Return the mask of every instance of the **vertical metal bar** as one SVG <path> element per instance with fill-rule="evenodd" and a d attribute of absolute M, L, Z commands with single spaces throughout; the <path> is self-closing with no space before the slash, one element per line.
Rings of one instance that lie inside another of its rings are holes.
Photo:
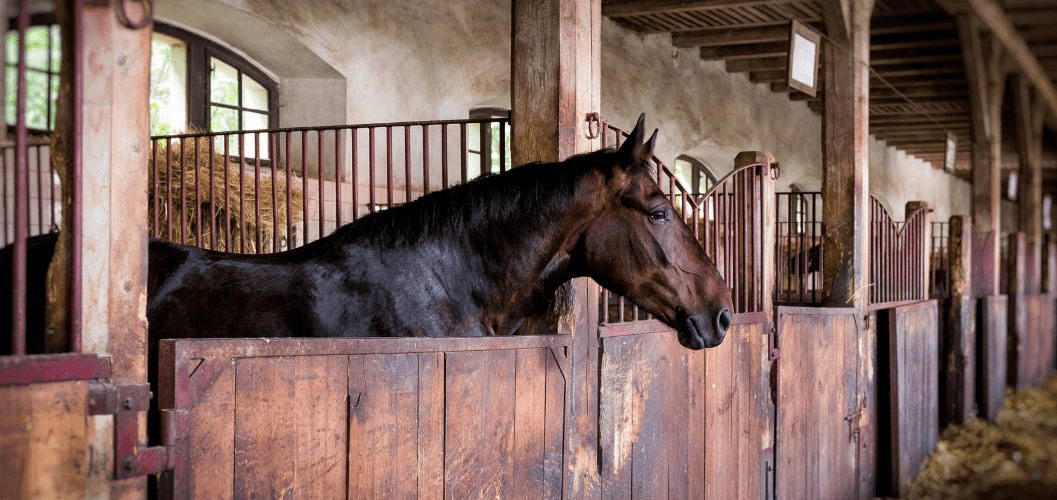
<path fill-rule="evenodd" d="M 468 160 L 467 133 L 467 127 L 465 121 L 460 124 L 460 143 L 461 147 L 460 151 L 461 161 L 461 182 L 465 183 L 468 179 L 468 174 L 467 170 Z"/>
<path fill-rule="evenodd" d="M 14 207 L 15 217 L 12 268 L 12 313 L 13 323 L 12 327 L 11 352 L 15 355 L 24 355 L 26 351 L 26 326 L 27 288 L 26 278 L 28 238 L 28 220 L 26 212 L 28 208 L 28 173 L 26 109 L 26 32 L 29 20 L 26 0 L 19 0 L 17 26 L 19 38 L 18 51 L 16 103 L 16 132 L 15 159 L 16 163 L 14 181 L 15 203 Z"/>
<path fill-rule="evenodd" d="M 172 235 L 173 227 L 177 222 L 173 220 L 172 185 L 173 181 L 172 160 L 172 147 L 173 139 L 171 137 L 165 140 L 165 203 L 166 211 L 165 216 L 166 234 L 166 239 L 170 241 L 174 241 Z"/>
<path fill-rule="evenodd" d="M 83 232 L 82 219 L 83 181 L 82 177 L 83 165 L 83 145 L 82 118 L 83 86 L 84 50 L 82 41 L 84 0 L 73 0 L 73 36 L 74 40 L 73 67 L 73 83 L 71 104 L 72 138 L 72 145 L 71 234 L 71 302 L 70 306 L 71 324 L 71 351 L 80 354 L 82 347 L 82 255 Z"/>
<path fill-rule="evenodd" d="M 442 189 L 447 189 L 449 186 L 448 159 L 448 125 L 442 123 L 441 128 L 442 138 L 441 136 L 442 148 L 441 154 L 442 172 Z"/>
<path fill-rule="evenodd" d="M 37 157 L 37 176 L 38 212 L 38 234 L 42 234 L 46 231 L 44 223 L 43 196 L 43 177 L 44 167 L 43 146 L 35 146 Z"/>
<path fill-rule="evenodd" d="M 319 230 L 318 239 L 325 237 L 325 205 L 324 201 L 325 181 L 325 171 L 324 130 L 317 130 L 317 137 L 318 161 L 318 186 Z"/>
<path fill-rule="evenodd" d="M 285 134 L 285 142 L 286 188 L 286 193 L 287 211 L 286 209 L 287 248 L 292 249 L 296 246 L 296 242 L 293 233 L 292 211 L 294 210 L 292 186 L 293 182 L 291 160 L 292 133 L 288 130 Z"/>
<path fill-rule="evenodd" d="M 7 179 L 8 175 L 8 166 L 7 153 L 11 149 L 3 146 L 0 150 L 0 162 L 2 162 L 2 178 L 0 178 L 2 182 L 3 224 L 4 244 L 5 246 L 11 243 L 8 227 L 10 222 L 8 216 L 14 210 L 9 210 L 8 197 L 9 192 Z"/>
<path fill-rule="evenodd" d="M 160 183 L 158 165 L 158 145 L 161 139 L 152 139 L 153 156 L 152 154 L 153 161 L 152 164 L 154 182 L 152 191 L 153 195 L 151 202 L 153 209 L 153 230 L 152 237 L 159 238 L 159 227 L 160 219 L 159 214 L 161 210 L 160 203 L 160 196 L 159 189 Z M 52 219 L 54 222 L 54 209 L 53 207 Z"/>
<path fill-rule="evenodd" d="M 223 135 L 224 147 L 224 203 L 225 225 L 225 251 L 234 253 L 231 225 L 231 213 L 230 198 L 231 194 L 230 173 L 230 135 Z"/>
<path fill-rule="evenodd" d="M 405 203 L 408 203 L 412 201 L 411 182 L 411 171 L 410 140 L 410 125 L 404 125 L 404 157 L 405 177 L 404 181 L 405 185 Z"/>
<path fill-rule="evenodd" d="M 490 144 L 486 144 L 490 137 L 490 122 L 482 122 L 484 121 L 478 123 L 479 141 L 479 175 L 482 175 L 486 173 L 491 173 L 490 154 Z"/>
<path fill-rule="evenodd" d="M 392 208 L 394 195 L 393 168 L 392 126 L 386 126 L 386 178 L 387 186 L 386 190 L 387 196 L 387 208 Z"/>
<path fill-rule="evenodd" d="M 272 196 L 273 244 L 272 253 L 279 252 L 280 248 L 279 227 L 279 210 L 278 191 L 279 169 L 278 155 L 277 132 L 268 133 L 270 157 L 272 162 L 271 171 Z M 289 210 L 289 205 L 287 205 L 287 213 Z"/>
<path fill-rule="evenodd" d="M 308 198 L 309 186 L 307 156 L 308 145 L 307 140 L 308 130 L 301 130 L 301 158 L 303 181 L 303 201 L 302 205 L 303 211 L 302 220 L 304 229 L 303 240 L 303 244 L 306 245 L 309 243 L 309 196 Z"/>
<path fill-rule="evenodd" d="M 369 205 L 368 209 L 369 213 L 374 213 L 376 204 L 375 184 L 376 178 L 375 143 L 375 127 L 368 128 L 369 134 L 369 201 Z"/>
<path fill-rule="evenodd" d="M 254 254 L 258 254 L 263 253 L 262 228 L 262 222 L 260 212 L 260 204 L 262 196 L 260 185 L 261 176 L 260 165 L 261 150 L 260 145 L 260 132 L 254 132 L 254 178 L 254 184 L 255 194 L 254 198 L 255 206 L 254 243 Z"/>
<path fill-rule="evenodd" d="M 200 152 L 200 137 L 193 137 L 194 142 L 195 164 L 194 180 L 195 186 L 195 194 L 194 203 L 196 219 L 196 246 L 202 249 L 202 237 L 201 208 L 202 204 L 201 199 L 201 193 L 200 170 L 201 165 Z"/>
<path fill-rule="evenodd" d="M 499 136 L 499 168 L 501 173 L 506 172 L 506 127 L 509 120 L 498 120 Z"/>
<path fill-rule="evenodd" d="M 215 137 L 208 137 L 209 153 L 209 203 L 210 211 L 209 215 L 210 227 L 210 250 L 217 250 L 216 227 L 216 218 L 214 214 L 216 210 L 215 175 Z M 224 158 L 224 165 L 226 168 L 226 158 Z"/>
<path fill-rule="evenodd" d="M 245 190 L 245 139 L 244 134 L 237 134 L 238 139 L 239 159 L 239 201 L 240 253 L 246 254 L 246 235 Z"/>
<path fill-rule="evenodd" d="M 336 211 L 335 217 L 336 225 L 336 229 L 342 226 L 342 194 L 343 184 L 342 179 L 343 169 L 341 149 L 342 139 L 342 129 L 334 129 L 335 137 L 335 175 L 336 197 L 335 201 Z"/>
<path fill-rule="evenodd" d="M 352 209 L 351 217 L 354 222 L 358 218 L 358 133 L 358 129 L 351 127 L 351 159 Z"/>
<path fill-rule="evenodd" d="M 430 170 L 429 153 L 429 137 L 428 130 L 429 126 L 424 124 L 422 127 L 423 160 L 423 196 L 429 194 L 429 174 Z"/>
<path fill-rule="evenodd" d="M 187 148 L 185 143 L 186 139 L 182 139 L 180 143 L 181 152 L 180 159 L 180 171 L 178 176 L 180 188 L 180 234 L 181 244 L 187 244 L 187 211 L 186 178 L 186 171 L 188 167 L 188 159 L 186 158 Z"/>

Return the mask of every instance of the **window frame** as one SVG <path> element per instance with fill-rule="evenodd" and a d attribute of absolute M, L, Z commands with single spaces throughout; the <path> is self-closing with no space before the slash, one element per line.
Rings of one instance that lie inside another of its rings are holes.
<path fill-rule="evenodd" d="M 52 50 L 50 33 L 51 27 L 58 27 L 57 22 L 53 13 L 45 13 L 31 14 L 28 28 L 41 27 L 48 27 L 49 31 L 48 62 L 46 71 L 27 67 L 27 74 L 33 72 L 46 74 L 48 83 L 46 94 L 48 103 L 45 112 L 45 119 L 47 128 L 43 129 L 32 127 L 27 123 L 27 133 L 34 135 L 49 135 L 54 129 L 52 123 L 57 117 L 52 114 L 58 114 L 56 102 L 51 99 L 53 78 L 60 79 L 61 69 L 61 39 L 60 43 L 60 72 L 52 72 L 53 61 L 51 57 Z M 7 30 L 4 34 L 5 40 L 8 33 L 18 30 L 17 17 L 12 17 L 9 21 Z M 13 64 L 7 62 L 5 52 L 4 77 L 6 81 L 8 68 L 13 69 L 17 73 L 17 61 Z M 7 124 L 5 115 L 4 124 L 14 128 L 15 124 Z M 61 79 L 57 85 L 61 86 Z M 20 53 L 20 57 L 25 55 Z"/>
<path fill-rule="evenodd" d="M 188 127 L 212 133 L 210 114 L 212 103 L 210 99 L 211 71 L 210 58 L 215 58 L 235 68 L 240 75 L 244 74 L 263 86 L 268 92 L 268 129 L 278 128 L 279 119 L 278 98 L 279 85 L 257 67 L 242 57 L 210 40 L 177 27 L 155 21 L 154 31 L 184 41 L 187 45 L 187 86 L 186 99 Z M 238 82 L 240 89 L 240 102 L 238 108 L 239 131 L 243 130 L 243 110 L 263 114 L 260 110 L 250 110 L 241 106 L 241 84 L 241 77 Z"/>

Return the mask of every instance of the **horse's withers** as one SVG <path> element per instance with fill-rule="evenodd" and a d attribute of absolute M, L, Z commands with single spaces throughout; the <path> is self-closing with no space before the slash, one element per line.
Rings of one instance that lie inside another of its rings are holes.
<path fill-rule="evenodd" d="M 732 322 L 732 301 L 730 292 L 715 266 L 689 228 L 678 215 L 670 201 L 653 180 L 648 166 L 652 156 L 656 133 L 644 143 L 643 116 L 616 154 L 616 162 L 601 181 L 608 195 L 601 197 L 604 203 L 585 233 L 585 258 L 589 275 L 603 286 L 628 298 L 678 332 L 679 343 L 690 349 L 714 347 L 721 343 Z"/>

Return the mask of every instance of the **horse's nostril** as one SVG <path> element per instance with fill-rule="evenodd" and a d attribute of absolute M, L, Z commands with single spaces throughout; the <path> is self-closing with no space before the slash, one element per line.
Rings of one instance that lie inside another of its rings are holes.
<path fill-rule="evenodd" d="M 732 317 L 729 309 L 725 309 L 718 315 L 717 322 L 720 332 L 726 332 L 729 328 L 732 321 Z"/>

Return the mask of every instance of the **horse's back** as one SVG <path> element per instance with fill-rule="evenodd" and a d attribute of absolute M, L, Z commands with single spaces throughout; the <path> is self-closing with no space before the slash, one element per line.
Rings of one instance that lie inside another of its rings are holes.
<path fill-rule="evenodd" d="M 32 237 L 27 240 L 27 278 L 26 345 L 27 353 L 43 353 L 45 349 L 44 321 L 45 323 L 46 277 L 47 271 L 53 256 L 58 237 L 58 233 L 50 233 Z M 11 349 L 13 292 L 12 281 L 12 264 L 14 253 L 14 244 L 0 249 L 0 354 L 9 354 Z"/>

